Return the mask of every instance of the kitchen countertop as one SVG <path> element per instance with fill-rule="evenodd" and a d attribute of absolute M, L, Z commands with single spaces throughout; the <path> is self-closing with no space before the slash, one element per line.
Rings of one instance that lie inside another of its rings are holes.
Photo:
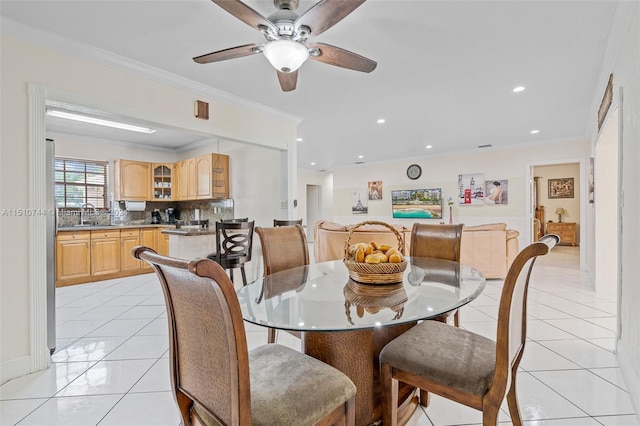
<path fill-rule="evenodd" d="M 215 235 L 216 233 L 215 229 L 212 230 L 207 228 L 187 228 L 183 227 L 179 229 L 172 228 L 174 229 L 166 229 L 160 232 L 164 234 L 183 236 L 196 236 L 211 235 Z"/>
<path fill-rule="evenodd" d="M 93 230 L 104 230 L 127 229 L 152 228 L 158 228 L 175 229 L 175 225 L 165 224 L 128 224 L 126 225 L 93 225 L 71 226 L 66 226 L 57 228 L 58 232 L 80 231 Z"/>

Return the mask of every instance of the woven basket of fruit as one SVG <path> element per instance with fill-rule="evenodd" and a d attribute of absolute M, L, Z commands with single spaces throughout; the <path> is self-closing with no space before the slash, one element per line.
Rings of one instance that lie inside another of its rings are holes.
<path fill-rule="evenodd" d="M 345 241 L 344 258 L 344 263 L 349 272 L 349 276 L 355 281 L 368 284 L 383 284 L 398 283 L 403 281 L 403 274 L 407 266 L 407 262 L 404 258 L 404 243 L 402 235 L 393 227 L 383 222 L 375 221 L 365 221 L 352 227 Z M 374 241 L 367 243 L 362 243 L 350 244 L 352 233 L 358 228 L 367 224 L 387 226 L 395 235 L 399 246 L 395 248 L 385 244 L 378 244 Z"/>

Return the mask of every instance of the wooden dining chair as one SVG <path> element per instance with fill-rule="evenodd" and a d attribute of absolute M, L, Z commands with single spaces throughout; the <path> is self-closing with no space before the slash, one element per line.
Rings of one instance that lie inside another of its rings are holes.
<path fill-rule="evenodd" d="M 270 228 L 256 227 L 255 231 L 259 237 L 261 242 L 263 259 L 264 275 L 266 277 L 278 272 L 300 266 L 304 266 L 309 264 L 309 254 L 307 241 L 304 230 L 301 225 L 297 224 L 293 226 L 276 227 Z M 274 343 L 276 338 L 276 330 L 269 327 L 268 334 L 268 343 Z M 290 334 L 300 337 L 300 332 L 291 331 Z M 271 291 L 269 296 L 273 297 L 275 292 Z M 283 291 L 289 290 L 282 287 Z M 290 280 L 294 285 L 297 283 Z M 297 285 L 301 285 L 298 281 Z"/>
<path fill-rule="evenodd" d="M 294 220 L 282 220 L 274 219 L 274 222 L 273 227 L 289 226 L 302 225 L 302 219 Z"/>
<path fill-rule="evenodd" d="M 414 223 L 411 234 L 410 257 L 423 257 L 434 258 L 459 262 L 460 260 L 460 252 L 463 224 L 449 225 Z M 455 310 L 452 314 L 454 318 L 454 323 L 457 328 L 459 325 L 459 311 Z"/>
<path fill-rule="evenodd" d="M 207 256 L 209 259 L 213 260 L 228 271 L 232 282 L 234 282 L 233 273 L 233 269 L 240 268 L 243 282 L 243 285 L 247 285 L 245 268 L 245 264 L 251 260 L 252 253 L 254 226 L 254 221 L 240 222 L 216 222 L 216 252 Z"/>
<path fill-rule="evenodd" d="M 355 386 L 348 377 L 336 369 L 314 358 L 278 344 L 263 345 L 248 352 L 245 330 L 240 306 L 233 284 L 219 265 L 208 259 L 196 259 L 189 261 L 161 256 L 150 248 L 138 246 L 131 251 L 134 257 L 148 262 L 156 272 L 163 290 L 169 327 L 169 359 L 172 389 L 184 425 L 312 425 L 355 424 L 354 402 Z"/>
<path fill-rule="evenodd" d="M 446 398 L 482 411 L 484 426 L 496 425 L 501 405 L 506 393 L 512 424 L 522 426 L 516 393 L 516 373 L 523 354 L 526 340 L 527 296 L 529 281 L 536 257 L 546 255 L 559 241 L 558 235 L 546 235 L 520 252 L 512 264 L 505 279 L 499 306 L 496 341 L 442 322 L 434 321 L 423 321 L 387 344 L 380 353 L 380 369 L 383 400 L 383 425 L 397 425 L 397 402 L 399 381 L 421 389 L 421 405 L 428 406 L 428 391 Z"/>

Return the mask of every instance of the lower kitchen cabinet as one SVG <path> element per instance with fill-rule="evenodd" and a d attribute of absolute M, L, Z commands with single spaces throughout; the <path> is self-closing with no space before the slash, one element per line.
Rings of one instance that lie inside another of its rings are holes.
<path fill-rule="evenodd" d="M 111 274 L 119 272 L 121 263 L 120 252 L 120 230 L 109 230 L 107 231 L 91 231 L 91 275 L 96 276 Z"/>
<path fill-rule="evenodd" d="M 159 250 L 159 246 L 157 242 L 157 237 L 161 228 L 150 228 L 144 229 L 140 229 L 140 240 L 139 245 L 156 249 L 157 252 Z M 146 270 L 150 272 L 154 270 L 151 267 L 147 262 L 143 261 L 138 261 L 141 265 L 140 264 L 141 269 Z M 128 256 L 133 257 L 131 254 L 131 250 L 129 248 Z"/>
<path fill-rule="evenodd" d="M 56 242 L 56 281 L 79 279 L 85 279 L 91 275 L 90 242 L 90 231 L 70 232 L 59 233 Z"/>
<path fill-rule="evenodd" d="M 136 271 L 141 269 L 141 262 L 133 257 L 131 254 L 132 249 L 140 244 L 140 235 L 142 231 L 141 229 L 128 229 L 121 231 L 120 240 L 121 271 Z"/>
<path fill-rule="evenodd" d="M 165 256 L 169 256 L 169 235 L 167 234 L 161 234 L 162 228 L 158 228 L 157 231 L 157 246 L 156 251 L 161 255 Z"/>
<path fill-rule="evenodd" d="M 164 255 L 168 255 L 168 235 L 159 233 L 164 228 L 147 227 L 143 228 L 135 228 L 71 231 L 59 231 L 56 238 L 56 287 L 90 282 L 107 279 L 116 278 L 152 272 L 151 268 L 146 262 L 142 262 L 134 258 L 131 254 L 133 247 L 140 245 L 150 247 Z"/>

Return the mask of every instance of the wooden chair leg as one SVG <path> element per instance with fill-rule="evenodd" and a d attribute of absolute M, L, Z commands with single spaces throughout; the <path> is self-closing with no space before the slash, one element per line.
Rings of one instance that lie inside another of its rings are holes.
<path fill-rule="evenodd" d="M 277 330 L 272 328 L 269 328 L 268 331 L 268 338 L 267 343 L 275 343 L 277 334 Z"/>
<path fill-rule="evenodd" d="M 495 407 L 485 407 L 482 412 L 483 416 L 483 426 L 497 426 L 498 415 L 500 408 L 499 404 Z"/>
<path fill-rule="evenodd" d="M 355 404 L 355 396 L 351 397 L 346 403 L 346 426 L 355 426 L 355 411 L 356 413 Z"/>
<path fill-rule="evenodd" d="M 391 366 L 387 364 L 382 364 L 380 370 L 380 382 L 381 386 L 383 423 L 386 426 L 397 426 L 398 418 L 398 398 L 399 384 L 398 380 L 392 377 Z"/>
<path fill-rule="evenodd" d="M 512 376 L 511 385 L 507 394 L 507 400 L 512 423 L 515 426 L 522 426 L 522 421 L 517 398 L 516 389 L 516 371 L 512 371 Z M 517 371 L 517 366 L 513 369 Z"/>
<path fill-rule="evenodd" d="M 457 310 L 454 315 L 454 323 L 455 327 L 459 327 L 459 310 Z"/>
<path fill-rule="evenodd" d="M 229 274 L 231 282 L 234 283 L 234 279 L 233 268 L 229 268 Z"/>
<path fill-rule="evenodd" d="M 420 389 L 420 405 L 424 407 L 428 407 L 430 402 L 430 399 L 429 392 L 422 389 Z"/>

